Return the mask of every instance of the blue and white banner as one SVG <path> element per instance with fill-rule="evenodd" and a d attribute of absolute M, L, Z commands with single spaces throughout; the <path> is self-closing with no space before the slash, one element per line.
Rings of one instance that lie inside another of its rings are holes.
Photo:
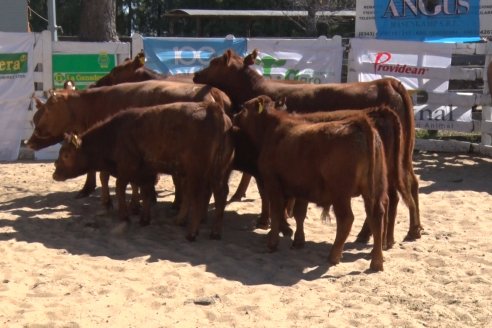
<path fill-rule="evenodd" d="M 356 31 L 355 36 L 359 38 L 371 38 L 395 40 L 406 40 L 436 42 L 467 42 L 478 41 L 482 37 L 492 37 L 492 0 L 451 0 L 447 1 L 427 0 L 358 0 L 356 8 Z"/>
<path fill-rule="evenodd" d="M 296 80 L 308 83 L 337 83 L 341 82 L 341 74 L 343 58 L 343 49 L 340 36 L 332 39 L 328 39 L 323 36 L 316 39 L 248 39 L 248 54 L 254 49 L 259 50 L 259 55 L 255 67 L 259 73 L 268 78 L 286 80 Z"/>
<path fill-rule="evenodd" d="M 173 38 L 145 37 L 143 40 L 146 61 L 145 65 L 149 68 L 160 73 L 172 75 L 187 73 L 193 73 L 208 65 L 209 61 L 214 57 L 222 55 L 229 47 L 241 55 L 246 55 L 246 39 L 230 37 L 222 38 Z"/>

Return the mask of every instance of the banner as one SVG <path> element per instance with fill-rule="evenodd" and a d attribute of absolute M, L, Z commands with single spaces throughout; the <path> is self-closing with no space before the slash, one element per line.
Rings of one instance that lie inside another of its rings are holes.
<path fill-rule="evenodd" d="M 348 77 L 348 82 L 371 81 L 386 77 L 393 77 L 401 81 L 406 88 L 412 90 L 424 90 L 431 93 L 444 93 L 448 92 L 453 45 L 420 42 L 359 39 L 351 39 L 350 48 L 350 66 Z M 448 103 L 428 103 L 421 105 L 414 106 L 414 114 L 417 127 L 428 129 L 467 131 L 471 129 L 471 107 L 454 106 Z"/>
<path fill-rule="evenodd" d="M 350 44 L 350 55 L 353 60 L 350 64 L 350 69 L 348 77 L 349 81 L 369 81 L 389 76 L 394 77 L 401 81 L 407 88 L 425 90 L 431 92 L 446 92 L 449 84 L 452 52 L 453 48 L 452 44 L 436 44 L 432 43 L 376 40 L 362 39 L 351 39 Z"/>
<path fill-rule="evenodd" d="M 292 80 L 297 80 L 310 83 L 340 83 L 343 57 L 343 48 L 341 44 L 341 38 L 328 39 L 323 36 L 316 39 L 248 39 L 248 53 L 251 53 L 254 49 L 258 49 L 259 53 L 255 67 L 263 76 L 273 79 Z"/>
<path fill-rule="evenodd" d="M 162 74 L 171 74 L 169 75 L 188 73 L 193 73 L 208 65 L 209 61 L 214 57 L 222 55 L 229 47 L 242 56 L 246 53 L 246 39 L 230 37 L 222 38 L 153 38 L 143 38 L 144 50 L 146 58 L 145 66 Z"/>
<path fill-rule="evenodd" d="M 53 54 L 52 57 L 53 84 L 54 88 L 63 88 L 64 81 L 72 80 L 75 84 L 77 90 L 86 89 L 90 84 L 94 83 L 109 72 L 116 64 L 116 55 L 105 52 L 97 54 Z"/>
<path fill-rule="evenodd" d="M 356 29 L 355 37 L 362 38 L 371 38 L 397 40 L 429 41 L 436 42 L 468 42 L 479 41 L 481 36 L 485 38 L 492 37 L 492 0 L 460 0 L 444 1 L 422 0 L 384 0 L 380 1 L 368 0 L 358 0 L 356 7 Z"/>
<path fill-rule="evenodd" d="M 28 109 L 34 89 L 33 71 L 34 72 L 33 56 L 34 34 L 28 33 L 8 33 L 0 32 L 0 161 L 10 161 L 17 160 L 22 136 L 23 128 L 28 115 Z"/>

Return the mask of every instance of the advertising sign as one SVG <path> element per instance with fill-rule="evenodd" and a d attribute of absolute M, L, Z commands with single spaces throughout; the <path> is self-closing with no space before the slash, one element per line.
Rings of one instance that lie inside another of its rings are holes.
<path fill-rule="evenodd" d="M 65 81 L 70 79 L 75 82 L 76 88 L 77 90 L 84 89 L 105 75 L 115 66 L 116 60 L 116 55 L 103 52 L 96 54 L 52 54 L 53 80 L 53 84 L 54 88 L 62 88 Z"/>
<path fill-rule="evenodd" d="M 192 73 L 199 70 L 208 65 L 209 61 L 214 57 L 222 55 L 229 48 L 241 55 L 246 54 L 246 38 L 221 38 L 162 38 L 150 37 L 148 38 L 143 38 L 144 50 L 146 58 L 145 65 L 149 68 L 162 74 L 175 75 L 175 74 Z"/>
<path fill-rule="evenodd" d="M 420 42 L 358 39 L 351 39 L 351 63 L 348 78 L 349 82 L 364 81 L 370 81 L 387 77 L 393 77 L 401 81 L 408 90 L 423 90 L 433 93 L 447 93 L 450 76 L 451 60 L 453 45 Z M 414 114 L 417 127 L 429 129 L 468 131 L 472 128 L 470 107 L 458 106 L 447 103 L 428 103 L 414 106 Z"/>
<path fill-rule="evenodd" d="M 260 52 L 255 66 L 259 73 L 268 78 L 286 80 L 296 80 L 308 83 L 337 83 L 341 82 L 341 73 L 343 57 L 343 48 L 341 44 L 341 38 L 328 39 L 324 36 L 317 39 L 248 39 L 248 53 L 251 53 L 255 48 Z"/>
<path fill-rule="evenodd" d="M 356 7 L 356 30 L 355 37 L 360 38 L 372 38 L 398 40 L 431 41 L 436 42 L 454 42 L 477 41 L 482 37 L 492 37 L 492 0 L 453 0 L 447 1 L 425 0 L 384 0 L 380 1 L 368 0 L 358 0 Z"/>
<path fill-rule="evenodd" d="M 32 57 L 34 41 L 34 35 L 30 33 L 10 33 L 0 32 L 0 161 L 12 161 L 17 159 L 23 130 L 22 131 L 23 124 L 27 118 L 28 110 L 32 95 L 34 91 L 34 65 Z"/>

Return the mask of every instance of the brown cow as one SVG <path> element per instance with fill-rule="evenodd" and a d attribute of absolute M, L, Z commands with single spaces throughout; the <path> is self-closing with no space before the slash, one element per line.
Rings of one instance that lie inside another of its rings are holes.
<path fill-rule="evenodd" d="M 90 170 L 107 171 L 117 177 L 116 187 L 119 209 L 119 215 L 122 220 L 128 220 L 128 213 L 125 198 L 125 189 L 129 182 L 137 184 L 142 190 L 142 208 L 140 222 L 143 226 L 149 224 L 151 192 L 157 173 L 179 174 L 184 177 L 184 198 L 189 206 L 190 219 L 187 237 L 190 241 L 195 239 L 198 233 L 199 224 L 206 215 L 210 193 L 213 191 L 217 215 L 213 225 L 211 237 L 220 239 L 222 223 L 228 188 L 227 184 L 233 153 L 232 139 L 229 132 L 233 124 L 217 102 L 178 102 L 170 104 L 124 110 L 106 120 L 95 125 L 79 136 L 71 135 L 69 141 L 64 143 L 60 150 L 59 157 L 55 163 L 56 169 L 52 177 L 57 181 L 62 181 L 79 176 Z"/>
<path fill-rule="evenodd" d="M 289 111 L 301 112 L 310 111 L 327 111 L 345 109 L 360 109 L 385 105 L 392 109 L 399 117 L 403 132 L 402 166 L 404 173 L 406 192 L 412 195 L 408 203 L 410 227 L 405 240 L 413 240 L 420 238 L 422 227 L 420 221 L 418 197 L 418 180 L 413 170 L 412 158 L 414 143 L 414 118 L 412 102 L 410 97 L 403 85 L 395 79 L 387 78 L 369 82 L 345 83 L 341 84 L 335 83 L 317 85 L 313 84 L 287 84 L 275 83 L 264 78 L 250 66 L 254 64 L 257 56 L 256 49 L 244 59 L 231 50 L 227 50 L 222 56 L 212 59 L 208 67 L 195 73 L 194 79 L 195 83 L 205 83 L 221 89 L 230 97 L 236 110 L 241 103 L 260 95 L 266 95 L 274 99 L 286 98 L 286 104 Z M 366 230 L 366 235 L 359 235 L 359 241 L 367 241 L 370 236 Z"/>
<path fill-rule="evenodd" d="M 296 222 L 296 229 L 293 246 L 302 247 L 305 242 L 303 224 L 306 214 L 308 202 L 313 202 L 323 207 L 333 206 L 337 222 L 337 233 L 329 258 L 331 263 L 335 264 L 339 263 L 343 247 L 351 228 L 354 218 L 351 208 L 351 198 L 361 194 L 364 200 L 368 223 L 374 237 L 374 243 L 370 268 L 378 271 L 383 270 L 382 239 L 382 232 L 387 203 L 387 178 L 384 150 L 381 140 L 373 124 L 364 114 L 344 120 L 330 122 L 312 123 L 284 112 L 275 110 L 272 102 L 267 96 L 260 96 L 245 103 L 242 111 L 234 117 L 234 123 L 248 135 L 259 150 L 258 168 L 270 201 L 272 223 L 268 241 L 269 248 L 274 251 L 278 244 L 279 225 L 282 219 L 285 203 L 288 198 L 295 197 L 294 215 Z"/>
<path fill-rule="evenodd" d="M 385 161 L 387 169 L 388 195 L 388 225 L 385 226 L 383 238 L 383 249 L 391 248 L 395 244 L 394 231 L 398 197 L 397 193 L 400 192 L 405 203 L 409 203 L 412 196 L 404 185 L 405 181 L 402 176 L 402 155 L 401 151 L 402 133 L 399 119 L 391 109 L 384 107 L 379 107 L 369 108 L 357 111 L 351 110 L 340 110 L 329 112 L 321 112 L 301 114 L 297 115 L 299 118 L 312 123 L 329 122 L 355 118 L 360 115 L 365 115 L 372 122 L 378 133 L 382 141 L 385 155 Z M 366 219 L 357 239 L 370 233 L 370 228 Z"/>
<path fill-rule="evenodd" d="M 95 88 L 79 91 L 72 91 L 60 90 L 52 93 L 45 104 L 37 100 L 38 109 L 33 120 L 35 127 L 34 131 L 27 143 L 30 148 L 37 150 L 62 141 L 65 132 L 81 133 L 97 122 L 104 119 L 118 111 L 133 107 L 138 107 L 182 101 L 201 101 L 206 100 L 218 102 L 226 111 L 230 110 L 231 104 L 229 99 L 222 91 L 209 86 L 167 81 L 145 81 L 147 82 L 124 83 L 113 86 Z M 102 184 L 102 204 L 107 207 L 111 206 L 107 184 Z M 135 207 L 138 199 L 135 193 L 132 202 Z"/>
<path fill-rule="evenodd" d="M 140 51 L 133 60 L 127 59 L 121 64 L 115 67 L 107 74 L 93 84 L 93 87 L 97 87 L 113 85 L 128 82 L 135 82 L 151 80 L 163 80 L 193 83 L 192 74 L 162 75 L 144 66 L 145 60 L 145 54 Z"/>

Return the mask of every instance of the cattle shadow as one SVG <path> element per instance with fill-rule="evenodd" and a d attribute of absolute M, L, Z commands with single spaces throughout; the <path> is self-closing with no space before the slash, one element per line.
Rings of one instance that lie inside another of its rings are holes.
<path fill-rule="evenodd" d="M 492 194 L 492 184 L 490 184 L 490 176 L 492 172 L 492 162 L 489 158 L 476 155 L 453 153 L 437 153 L 421 151 L 414 154 L 414 169 L 416 174 L 420 176 L 421 181 L 431 182 L 427 185 L 422 184 L 418 192 L 428 194 L 437 191 L 469 191 L 484 192 Z"/>
<path fill-rule="evenodd" d="M 138 217 L 132 217 L 132 223 L 122 228 L 115 211 L 102 215 L 95 214 L 96 209 L 100 208 L 99 197 L 93 196 L 82 200 L 73 198 L 76 192 L 56 192 L 49 195 L 21 197 L 8 202 L 0 203 L 0 211 L 7 212 L 16 219 L 0 219 L 0 241 L 15 240 L 19 242 L 40 243 L 50 249 L 64 250 L 73 255 L 103 256 L 116 260 L 124 261 L 147 256 L 147 262 L 170 261 L 177 263 L 188 263 L 194 266 L 205 265 L 207 271 L 225 279 L 238 281 L 245 285 L 270 284 L 280 286 L 290 286 L 302 280 L 313 280 L 326 277 L 331 266 L 328 262 L 328 256 L 332 243 L 309 241 L 308 235 L 305 247 L 300 250 L 290 249 L 291 238 L 281 237 L 278 252 L 268 253 L 266 245 L 266 231 L 253 228 L 258 214 L 240 214 L 226 209 L 222 241 L 208 239 L 209 228 L 214 212 L 208 212 L 208 222 L 202 224 L 197 241 L 191 243 L 185 240 L 185 228 L 175 225 L 169 217 L 171 202 L 159 200 L 153 209 L 151 226 L 143 227 L 138 226 Z M 352 262 L 361 259 L 370 260 L 371 246 L 347 242 L 343 255 L 342 262 Z"/>

